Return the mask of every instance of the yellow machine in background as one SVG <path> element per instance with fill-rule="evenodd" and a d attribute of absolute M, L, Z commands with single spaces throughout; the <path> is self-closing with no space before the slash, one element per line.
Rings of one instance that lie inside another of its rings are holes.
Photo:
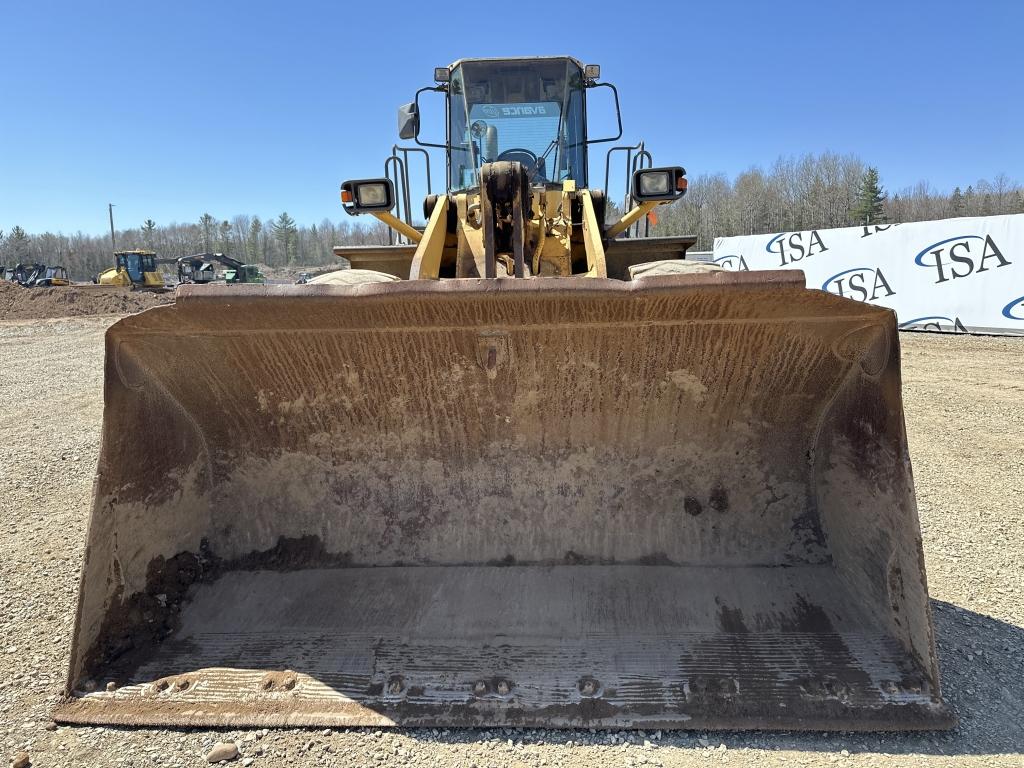
<path fill-rule="evenodd" d="M 71 285 L 71 281 L 67 269 L 61 265 L 48 266 L 40 263 L 32 264 L 18 264 L 8 270 L 0 266 L 0 280 L 8 280 L 19 284 L 25 287 L 65 287 Z"/>
<path fill-rule="evenodd" d="M 63 266 L 59 265 L 47 266 L 38 277 L 34 280 L 34 286 L 39 287 L 63 287 L 72 285 L 67 269 Z"/>
<path fill-rule="evenodd" d="M 156 254 L 152 251 L 135 249 L 137 250 L 119 251 L 115 253 L 115 266 L 100 273 L 97 277 L 95 282 L 101 285 L 115 286 L 138 289 L 159 291 L 166 289 L 163 277 L 158 270 Z"/>

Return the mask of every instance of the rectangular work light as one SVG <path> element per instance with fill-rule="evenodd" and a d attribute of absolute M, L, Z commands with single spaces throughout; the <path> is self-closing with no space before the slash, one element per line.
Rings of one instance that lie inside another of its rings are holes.
<path fill-rule="evenodd" d="M 351 214 L 389 211 L 394 207 L 395 195 L 393 182 L 386 178 L 375 179 L 355 180 L 345 181 L 341 186 L 341 200 L 346 211 Z"/>
<path fill-rule="evenodd" d="M 687 180 L 685 176 L 685 169 L 678 167 L 665 167 L 640 169 L 634 172 L 632 183 L 632 196 L 637 202 L 678 199 L 685 194 L 687 187 Z"/>

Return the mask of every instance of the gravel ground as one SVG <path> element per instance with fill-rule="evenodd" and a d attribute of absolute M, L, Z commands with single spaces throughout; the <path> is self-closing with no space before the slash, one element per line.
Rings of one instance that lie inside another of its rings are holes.
<path fill-rule="evenodd" d="M 289 731 L 222 731 L 55 727 L 49 718 L 65 675 L 101 419 L 102 335 L 112 318 L 82 317 L 54 320 L 0 322 L 0 444 L 0 708 L 0 756 L 13 762 L 25 751 L 34 766 L 199 766 L 215 742 L 238 741 L 242 754 L 230 765 L 451 766 L 626 766 L 752 765 L 930 766 L 979 765 L 1024 766 L 1024 522 L 1024 339 L 903 334 L 905 398 L 945 694 L 959 716 L 959 728 L 946 734 L 665 733 L 515 730 Z"/>

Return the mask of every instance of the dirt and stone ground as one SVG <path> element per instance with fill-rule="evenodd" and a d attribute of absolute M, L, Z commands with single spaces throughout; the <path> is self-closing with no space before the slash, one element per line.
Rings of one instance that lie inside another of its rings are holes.
<path fill-rule="evenodd" d="M 48 716 L 60 693 L 67 664 L 91 484 L 99 445 L 102 336 L 112 317 L 78 317 L 29 321 L 0 321 L 0 648 L 0 758 L 13 761 L 23 751 L 35 766 L 199 766 L 216 741 L 238 741 L 241 755 L 229 765 L 444 766 L 736 766 L 789 765 L 894 766 L 1024 765 L 1024 343 L 1024 339 L 903 334 L 905 400 L 945 693 L 960 721 L 954 732 L 927 734 L 670 733 L 513 730 L 348 730 L 225 731 L 55 727 Z"/>
<path fill-rule="evenodd" d="M 147 291 L 135 291 L 107 286 L 86 285 L 65 287 L 39 288 L 26 288 L 13 283 L 0 280 L 0 321 L 9 320 L 51 318 L 91 315 L 110 315 L 135 313 L 173 300 L 173 293 L 155 293 Z"/>

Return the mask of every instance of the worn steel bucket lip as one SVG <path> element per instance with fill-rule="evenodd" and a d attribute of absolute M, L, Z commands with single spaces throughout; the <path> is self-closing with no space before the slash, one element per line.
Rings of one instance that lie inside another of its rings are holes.
<path fill-rule="evenodd" d="M 173 714 L 159 711 L 118 712 L 105 705 L 73 699 L 58 706 L 53 714 L 54 721 L 64 724 L 90 726 L 98 725 L 143 727 L 157 729 L 172 727 L 194 727 L 236 729 L 242 727 L 294 728 L 311 727 L 358 728 L 395 728 L 406 729 L 433 728 L 486 730 L 496 728 L 562 730 L 688 730 L 787 732 L 791 731 L 881 733 L 949 731 L 957 726 L 957 720 L 947 705 L 916 707 L 917 719 L 895 722 L 887 712 L 854 720 L 759 718 L 682 718 L 668 714 L 658 717 L 642 717 L 558 723 L 539 715 L 523 717 L 514 723 L 496 720 L 491 712 L 479 709 L 475 714 L 480 722 L 466 722 L 441 715 L 425 716 L 410 722 L 398 709 L 389 714 L 378 712 L 353 702 L 351 712 L 323 713 L 316 715 L 297 715 L 287 706 L 279 712 L 246 712 L 241 706 L 223 714 L 201 713 L 197 715 L 183 709 Z"/>
<path fill-rule="evenodd" d="M 108 334 L 177 332 L 179 321 L 191 333 L 221 335 L 254 331 L 314 328 L 343 332 L 349 330 L 402 331 L 422 327 L 442 327 L 450 314 L 449 308 L 485 299 L 472 316 L 461 320 L 485 328 L 495 322 L 508 323 L 510 328 L 543 324 L 511 316 L 498 309 L 507 302 L 538 301 L 548 310 L 544 322 L 581 324 L 561 303 L 592 300 L 638 304 L 628 312 L 634 322 L 674 323 L 681 322 L 728 323 L 758 320 L 796 324 L 862 323 L 895 322 L 892 309 L 845 299 L 822 290 L 805 288 L 805 276 L 801 270 L 721 271 L 654 276 L 633 281 L 604 278 L 550 277 L 527 279 L 501 278 L 467 278 L 436 280 L 407 280 L 345 285 L 333 284 L 280 285 L 264 284 L 230 286 L 218 284 L 178 286 L 174 304 L 156 307 L 121 320 L 109 329 Z M 725 297 L 734 293 L 756 295 L 758 301 L 720 316 L 721 302 L 704 305 L 698 301 L 676 316 L 657 304 L 662 297 Z M 373 306 L 392 306 L 392 314 L 382 326 L 367 312 Z M 213 310 L 225 321 L 213 327 L 198 316 Z M 309 308 L 309 315 L 288 311 L 289 303 L 299 301 Z M 343 311 L 348 322 L 359 316 L 356 325 L 346 325 L 330 313 Z M 585 324 L 605 325 L 612 321 L 595 316 Z M 256 304 L 267 313 L 248 310 Z M 415 312 L 405 307 L 417 305 Z"/>
<path fill-rule="evenodd" d="M 362 292 L 413 293 L 437 291 L 450 292 L 473 291 L 493 292 L 546 290 L 553 288 L 571 288 L 575 294 L 593 290 L 602 291 L 640 291 L 663 286 L 676 287 L 683 286 L 706 287 L 712 285 L 754 286 L 769 283 L 780 285 L 806 287 L 805 274 L 800 270 L 771 270 L 737 271 L 721 270 L 656 276 L 632 281 L 609 278 L 541 277 L 526 279 L 504 278 L 457 278 L 438 280 L 405 280 L 347 285 L 309 283 L 304 285 L 280 284 L 186 284 L 178 286 L 175 295 L 179 298 L 207 296 L 230 296 L 270 295 L 299 296 L 339 294 L 356 291 Z"/>
<path fill-rule="evenodd" d="M 263 299 L 367 297 L 382 296 L 473 295 L 561 294 L 583 297 L 598 295 L 678 293 L 680 289 L 705 290 L 709 288 L 736 289 L 768 288 L 791 289 L 805 289 L 805 274 L 799 270 L 772 270 L 739 272 L 721 271 L 657 276 L 635 281 L 626 281 L 608 278 L 550 277 L 529 279 L 499 278 L 463 278 L 434 281 L 414 280 L 349 285 L 321 284 L 292 285 L 258 284 L 231 286 L 225 284 L 181 285 L 176 290 L 176 303 L 186 307 L 212 300 L 234 299 L 244 301 Z M 865 314 L 877 313 L 880 308 L 864 304 Z"/>

